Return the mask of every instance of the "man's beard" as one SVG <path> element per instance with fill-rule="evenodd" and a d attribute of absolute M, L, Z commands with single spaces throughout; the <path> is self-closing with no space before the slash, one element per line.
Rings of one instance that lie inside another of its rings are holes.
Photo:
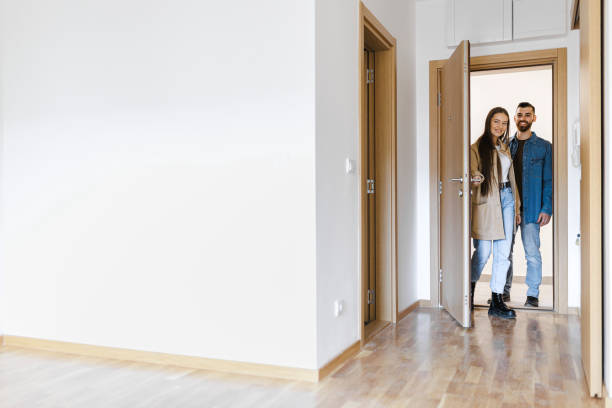
<path fill-rule="evenodd" d="M 517 126 L 517 128 L 520 130 L 518 131 L 524 132 L 530 129 L 532 124 L 527 122 L 519 122 L 519 123 Z"/>

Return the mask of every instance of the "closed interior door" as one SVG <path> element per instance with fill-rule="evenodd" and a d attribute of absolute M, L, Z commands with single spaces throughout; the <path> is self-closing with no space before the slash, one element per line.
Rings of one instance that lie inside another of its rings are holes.
<path fill-rule="evenodd" d="M 365 298 L 367 302 L 364 321 L 366 324 L 376 320 L 376 211 L 376 204 L 375 177 L 376 173 L 375 162 L 375 90 L 374 77 L 375 51 L 364 49 L 365 71 L 365 88 L 364 93 L 365 97 L 367 142 L 365 146 L 367 163 L 364 167 L 367 172 L 367 235 L 368 243 L 367 248 L 368 254 L 367 258 L 368 268 Z"/>
<path fill-rule="evenodd" d="M 469 41 L 462 41 L 442 69 L 440 79 L 440 180 L 441 184 L 440 207 L 440 262 L 442 282 L 442 306 L 464 327 L 470 327 L 469 291 L 470 211 L 470 184 L 469 161 L 470 124 L 469 115 Z"/>

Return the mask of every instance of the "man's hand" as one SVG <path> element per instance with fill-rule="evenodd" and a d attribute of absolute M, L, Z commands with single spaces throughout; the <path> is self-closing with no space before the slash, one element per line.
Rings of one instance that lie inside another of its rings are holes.
<path fill-rule="evenodd" d="M 520 214 L 516 214 L 515 218 L 515 222 L 517 226 L 521 224 L 521 216 Z"/>
<path fill-rule="evenodd" d="M 540 213 L 538 219 L 537 218 L 537 223 L 542 227 L 546 225 L 550 222 L 551 216 L 545 213 Z"/>

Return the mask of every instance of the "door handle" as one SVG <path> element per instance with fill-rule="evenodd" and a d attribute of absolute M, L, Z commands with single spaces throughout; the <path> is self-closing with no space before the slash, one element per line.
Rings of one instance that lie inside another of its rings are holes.
<path fill-rule="evenodd" d="M 455 182 L 463 183 L 463 178 L 451 178 L 450 181 Z"/>

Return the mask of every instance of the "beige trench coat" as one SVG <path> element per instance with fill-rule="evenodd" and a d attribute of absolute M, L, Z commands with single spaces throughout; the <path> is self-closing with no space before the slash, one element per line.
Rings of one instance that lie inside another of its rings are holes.
<path fill-rule="evenodd" d="M 498 181 L 501 177 L 498 173 L 500 169 L 498 154 L 493 154 L 493 167 L 495 176 L 490 185 L 490 190 L 487 196 L 483 196 L 479 185 L 472 183 L 471 188 L 472 192 L 471 219 L 471 229 L 472 237 L 481 240 L 497 240 L 505 238 Z M 479 176 L 483 178 L 477 141 L 471 145 L 470 152 L 470 168 L 472 177 Z M 515 205 L 515 215 L 520 213 L 520 199 L 518 194 L 513 165 L 511 164 L 508 177 L 511 184 Z M 501 148 L 501 153 L 505 154 L 511 159 L 510 149 L 508 145 L 502 143 Z M 513 230 L 516 232 L 516 223 Z"/>

